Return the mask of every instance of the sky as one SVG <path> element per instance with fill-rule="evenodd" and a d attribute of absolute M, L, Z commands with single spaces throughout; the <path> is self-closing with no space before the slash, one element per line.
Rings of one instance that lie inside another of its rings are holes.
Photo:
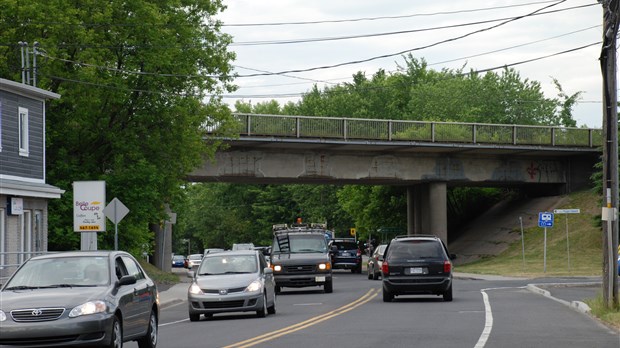
<path fill-rule="evenodd" d="M 315 84 L 320 88 L 351 81 L 354 74 L 362 72 L 369 78 L 380 69 L 393 73 L 404 64 L 404 55 L 410 52 L 414 57 L 425 60 L 432 70 L 453 69 L 480 70 L 510 65 L 519 72 L 522 80 L 538 81 L 546 98 L 555 98 L 559 94 L 552 80 L 556 78 L 567 95 L 581 92 L 581 98 L 572 111 L 578 127 L 602 128 L 602 76 L 599 60 L 602 47 L 603 8 L 596 0 L 486 0 L 450 1 L 444 0 L 224 0 L 227 9 L 215 17 L 223 22 L 222 31 L 234 37 L 229 49 L 237 54 L 235 65 L 237 91 L 224 95 L 226 103 L 232 106 L 237 99 L 255 104 L 276 99 L 281 105 L 289 101 L 296 101 Z"/>

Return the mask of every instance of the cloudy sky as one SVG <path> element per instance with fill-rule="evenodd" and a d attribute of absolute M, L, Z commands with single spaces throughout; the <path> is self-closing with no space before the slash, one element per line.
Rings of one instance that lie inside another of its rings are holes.
<path fill-rule="evenodd" d="M 602 6 L 594 0 L 509 0 L 485 1 L 479 0 L 457 1 L 449 0 L 228 0 L 226 10 L 216 17 L 224 22 L 223 31 L 232 35 L 235 41 L 229 48 L 238 54 L 234 64 L 240 77 L 235 80 L 240 89 L 225 98 L 232 105 L 237 98 L 254 104 L 274 99 L 282 103 L 297 100 L 315 84 L 321 87 L 351 81 L 351 76 L 360 71 L 371 77 L 379 68 L 393 73 L 404 62 L 402 55 L 409 51 L 416 57 L 425 59 L 431 69 L 458 68 L 481 70 L 514 64 L 522 78 L 539 82 L 546 96 L 550 98 L 558 95 L 551 79 L 557 79 L 567 94 L 582 92 L 582 98 L 573 111 L 577 124 L 599 129 L 602 125 L 602 110 L 601 97 L 602 81 L 599 61 L 602 33 Z"/>

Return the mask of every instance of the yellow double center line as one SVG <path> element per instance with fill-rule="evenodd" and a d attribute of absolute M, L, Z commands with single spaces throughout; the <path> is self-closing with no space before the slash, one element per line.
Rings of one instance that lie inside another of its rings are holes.
<path fill-rule="evenodd" d="M 239 342 L 223 347 L 224 348 L 244 348 L 253 346 L 304 329 L 345 313 L 368 302 L 378 295 L 379 289 L 372 289 L 358 299 L 346 305 L 334 310 L 287 327 Z"/>

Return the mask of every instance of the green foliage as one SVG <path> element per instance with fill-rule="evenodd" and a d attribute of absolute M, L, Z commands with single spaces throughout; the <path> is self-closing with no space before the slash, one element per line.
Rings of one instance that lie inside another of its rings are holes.
<path fill-rule="evenodd" d="M 81 1 L 79 6 L 70 1 L 0 0 L 0 41 L 7 46 L 0 46 L 0 77 L 20 81 L 18 41 L 37 42 L 45 57 L 38 57 L 38 86 L 61 95 L 60 99 L 49 103 L 47 113 L 47 181 L 67 191 L 62 198 L 50 201 L 49 232 L 50 250 L 77 248 L 79 239 L 72 231 L 71 183 L 80 180 L 106 180 L 108 198 L 119 197 L 131 211 L 121 224 L 120 248 L 139 251 L 141 244 L 150 242 L 153 237 L 148 228 L 149 223 L 159 224 L 162 218 L 164 203 L 173 201 L 186 174 L 202 162 L 204 156 L 212 155 L 218 141 L 204 141 L 204 126 L 216 124 L 225 130 L 231 119 L 227 108 L 218 97 L 211 96 L 234 90 L 229 77 L 214 78 L 229 75 L 234 54 L 226 50 L 232 38 L 220 32 L 221 24 L 213 18 L 225 8 L 221 1 L 202 0 L 124 1 Z M 102 245 L 110 247 L 110 233 L 102 237 Z"/>
<path fill-rule="evenodd" d="M 426 121 L 464 122 L 502 124 L 575 126 L 576 122 L 572 118 L 572 109 L 581 96 L 581 91 L 568 96 L 557 80 L 553 79 L 559 95 L 555 98 L 546 98 L 539 82 L 521 78 L 515 69 L 505 69 L 500 72 L 489 72 L 481 74 L 475 72 L 465 73 L 463 69 L 435 71 L 428 69 L 426 62 L 409 55 L 403 57 L 404 63 L 396 72 L 388 74 L 381 69 L 369 79 L 362 71 L 353 75 L 353 82 L 329 86 L 320 91 L 316 85 L 302 97 L 300 102 L 286 105 L 287 114 L 317 116 L 383 119 L 400 119 Z M 273 114 L 279 114 L 284 110 L 272 102 L 243 108 L 244 112 L 268 109 Z"/>
<path fill-rule="evenodd" d="M 363 240 L 374 234 L 381 228 L 387 227 L 400 229 L 406 231 L 407 227 L 406 198 L 406 187 L 372 186 L 358 186 L 346 185 L 337 194 L 342 209 L 348 213 L 353 219 L 358 234 L 358 238 Z"/>
<path fill-rule="evenodd" d="M 305 222 L 323 222 L 328 224 L 329 228 L 338 231 L 348 231 L 351 221 L 338 205 L 335 188 L 328 185 L 319 186 L 313 185 L 243 185 L 235 184 L 205 183 L 188 186 L 185 190 L 185 198 L 181 209 L 184 213 L 179 216 L 178 223 L 174 231 L 174 250 L 180 251 L 187 250 L 182 239 L 190 239 L 195 253 L 209 247 L 230 248 L 233 243 L 252 242 L 256 245 L 270 245 L 272 240 L 272 225 L 279 223 L 294 223 L 298 217 Z"/>

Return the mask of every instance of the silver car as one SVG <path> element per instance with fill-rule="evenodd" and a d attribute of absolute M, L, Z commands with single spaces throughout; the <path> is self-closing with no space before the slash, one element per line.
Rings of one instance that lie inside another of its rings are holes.
<path fill-rule="evenodd" d="M 39 347 L 122 347 L 124 341 L 136 340 L 140 348 L 156 348 L 158 335 L 159 301 L 156 286 L 139 264 L 130 254 L 120 251 L 77 251 L 50 254 L 31 258 L 23 264 L 0 290 L 0 346 Z"/>
<path fill-rule="evenodd" d="M 267 313 L 276 314 L 276 302 L 275 283 L 272 269 L 268 267 L 265 259 L 261 251 L 251 250 L 241 250 L 239 251 L 227 251 L 206 255 L 195 273 L 190 271 L 188 275 L 194 279 L 188 291 L 188 305 L 190 321 L 199 321 L 201 313 L 207 318 L 211 318 L 215 313 L 234 312 L 242 312 L 255 311 L 258 317 L 265 317 Z"/>
<path fill-rule="evenodd" d="M 383 256 L 385 249 L 387 246 L 386 244 L 382 244 L 377 246 L 373 253 L 368 260 L 367 267 L 368 279 L 378 280 L 381 275 L 381 271 L 383 260 Z"/>
<path fill-rule="evenodd" d="M 188 255 L 188 268 L 191 269 L 194 267 L 199 266 L 203 257 L 203 255 L 201 254 L 190 254 L 192 255 Z"/>

